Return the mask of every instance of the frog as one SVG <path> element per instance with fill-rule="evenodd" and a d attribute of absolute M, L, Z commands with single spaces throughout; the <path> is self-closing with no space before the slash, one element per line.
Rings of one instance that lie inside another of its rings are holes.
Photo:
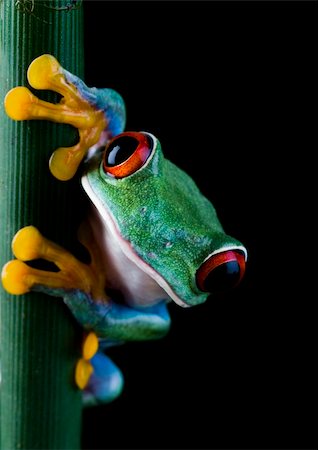
<path fill-rule="evenodd" d="M 85 406 L 108 403 L 118 398 L 124 387 L 124 378 L 120 369 L 107 355 L 107 348 L 128 342 L 160 339 L 168 334 L 171 324 L 169 306 L 172 302 L 183 308 L 197 306 L 224 290 L 236 288 L 243 278 L 247 259 L 247 249 L 241 242 L 224 231 L 212 202 L 204 196 L 191 176 L 165 156 L 159 139 L 149 131 L 126 131 L 126 105 L 120 94 L 113 89 L 89 87 L 78 77 L 64 69 L 53 55 L 43 54 L 32 61 L 27 71 L 28 81 L 32 88 L 55 91 L 61 95 L 61 101 L 55 104 L 41 100 L 26 87 L 18 86 L 8 92 L 4 102 L 6 112 L 12 120 L 48 120 L 72 125 L 78 129 L 79 142 L 72 147 L 59 148 L 51 156 L 49 165 L 52 175 L 63 182 L 72 179 L 81 166 L 79 189 L 84 191 L 89 203 L 88 211 L 78 230 L 78 240 L 88 251 L 90 260 L 84 262 L 58 244 L 48 239 L 33 225 L 27 225 L 18 231 L 12 241 L 12 250 L 15 258 L 5 264 L 1 275 L 2 285 L 10 294 L 19 295 L 34 291 L 62 299 L 83 329 L 83 339 L 81 355 L 76 364 L 74 380 L 83 395 Z M 40 269 L 29 263 L 38 259 L 53 262 L 58 270 Z"/>

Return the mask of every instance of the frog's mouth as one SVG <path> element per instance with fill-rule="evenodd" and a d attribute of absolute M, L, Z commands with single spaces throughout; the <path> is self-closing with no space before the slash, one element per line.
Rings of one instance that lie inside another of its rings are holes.
<path fill-rule="evenodd" d="M 153 268 L 149 264 L 142 260 L 134 250 L 130 242 L 123 238 L 118 227 L 115 219 L 112 214 L 93 189 L 86 174 L 82 178 L 82 185 L 93 206 L 89 216 L 89 220 L 95 239 L 101 250 L 103 260 L 102 262 L 106 268 L 107 276 L 107 284 L 110 288 L 118 291 L 123 295 L 125 302 L 132 306 L 151 306 L 164 300 L 172 300 L 179 305 L 183 307 L 190 307 L 173 290 L 164 278 Z"/>

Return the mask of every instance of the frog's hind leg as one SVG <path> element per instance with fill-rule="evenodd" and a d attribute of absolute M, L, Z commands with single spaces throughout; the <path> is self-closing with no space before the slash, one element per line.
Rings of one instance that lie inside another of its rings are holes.
<path fill-rule="evenodd" d="M 121 343 L 118 341 L 102 340 L 100 341 L 94 331 L 91 331 L 87 334 L 85 334 L 82 349 L 82 357 L 78 360 L 75 371 L 75 380 L 76 384 L 83 392 L 83 400 L 84 406 L 91 406 L 110 402 L 117 398 L 121 393 L 123 388 L 123 377 L 121 372 L 117 366 L 105 355 L 104 350 L 109 347 Z"/>
<path fill-rule="evenodd" d="M 112 362 L 110 358 L 100 351 L 95 354 L 95 356 L 90 360 L 93 370 L 87 385 L 83 391 L 83 400 L 84 406 L 90 406 L 107 403 L 111 402 L 121 394 L 123 387 L 123 376 L 119 368 Z"/>

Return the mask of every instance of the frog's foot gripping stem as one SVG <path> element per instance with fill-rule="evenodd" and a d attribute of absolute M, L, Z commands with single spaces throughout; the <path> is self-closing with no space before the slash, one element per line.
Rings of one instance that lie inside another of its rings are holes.
<path fill-rule="evenodd" d="M 107 302 L 107 298 L 104 289 L 104 273 L 100 268 L 96 270 L 97 261 L 93 258 L 91 264 L 85 264 L 76 259 L 71 253 L 41 235 L 39 231 L 33 226 L 27 226 L 18 231 L 14 237 L 12 243 L 12 249 L 16 259 L 8 262 L 2 269 L 2 283 L 4 288 L 10 293 L 14 295 L 19 295 L 24 294 L 32 290 L 45 292 L 50 295 L 63 297 L 69 293 L 80 291 L 92 298 Z M 39 259 L 43 259 L 54 263 L 59 270 L 57 271 L 49 271 L 33 268 L 25 262 Z M 80 239 L 82 243 L 86 245 L 90 239 L 90 235 L 85 230 L 81 232 Z"/>
<path fill-rule="evenodd" d="M 28 69 L 27 75 L 29 83 L 33 88 L 40 90 L 49 90 L 54 91 L 62 95 L 61 101 L 55 104 L 41 100 L 31 93 L 29 89 L 20 86 L 12 89 L 6 95 L 4 104 L 6 112 L 10 118 L 20 121 L 32 119 L 39 120 L 43 119 L 60 123 L 67 123 L 79 129 L 79 141 L 75 146 L 66 148 L 59 148 L 52 155 L 50 161 L 50 170 L 55 177 L 60 180 L 70 180 L 74 175 L 79 165 L 85 156 L 89 148 L 95 145 L 104 145 L 108 138 L 123 131 L 125 120 L 125 110 L 123 101 L 119 94 L 111 89 L 104 89 L 88 88 L 79 78 L 65 70 L 52 55 L 44 54 L 33 60 Z"/>
<path fill-rule="evenodd" d="M 12 243 L 12 250 L 17 259 L 10 261 L 2 268 L 2 285 L 10 293 L 16 295 L 24 294 L 32 290 L 45 292 L 50 295 L 64 297 L 76 295 L 80 304 L 79 292 L 91 299 L 96 299 L 106 305 L 108 301 L 104 289 L 104 273 L 98 263 L 98 247 L 94 244 L 88 225 L 82 224 L 79 231 L 79 238 L 83 245 L 89 248 L 92 262 L 88 265 L 79 261 L 70 253 L 58 245 L 42 236 L 34 226 L 23 227 L 14 237 Z M 94 371 L 91 360 L 98 351 L 99 343 L 97 336 L 93 331 L 86 333 L 82 348 L 82 356 L 77 363 L 75 373 L 75 382 L 80 389 L 85 389 Z M 56 272 L 36 269 L 25 262 L 39 259 L 43 259 L 54 263 L 60 271 Z"/>

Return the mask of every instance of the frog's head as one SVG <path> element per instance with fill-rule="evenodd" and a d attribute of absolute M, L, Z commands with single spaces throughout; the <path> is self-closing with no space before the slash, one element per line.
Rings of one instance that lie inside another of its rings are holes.
<path fill-rule="evenodd" d="M 96 161 L 82 178 L 83 187 L 116 240 L 117 244 L 124 254 L 157 283 L 171 299 L 182 306 L 191 306 L 204 302 L 209 294 L 224 288 L 237 286 L 244 273 L 247 251 L 241 243 L 224 232 L 211 202 L 203 196 L 194 182 L 186 173 L 164 157 L 158 139 L 148 132 L 125 132 L 113 138 L 107 145 L 101 160 Z"/>

